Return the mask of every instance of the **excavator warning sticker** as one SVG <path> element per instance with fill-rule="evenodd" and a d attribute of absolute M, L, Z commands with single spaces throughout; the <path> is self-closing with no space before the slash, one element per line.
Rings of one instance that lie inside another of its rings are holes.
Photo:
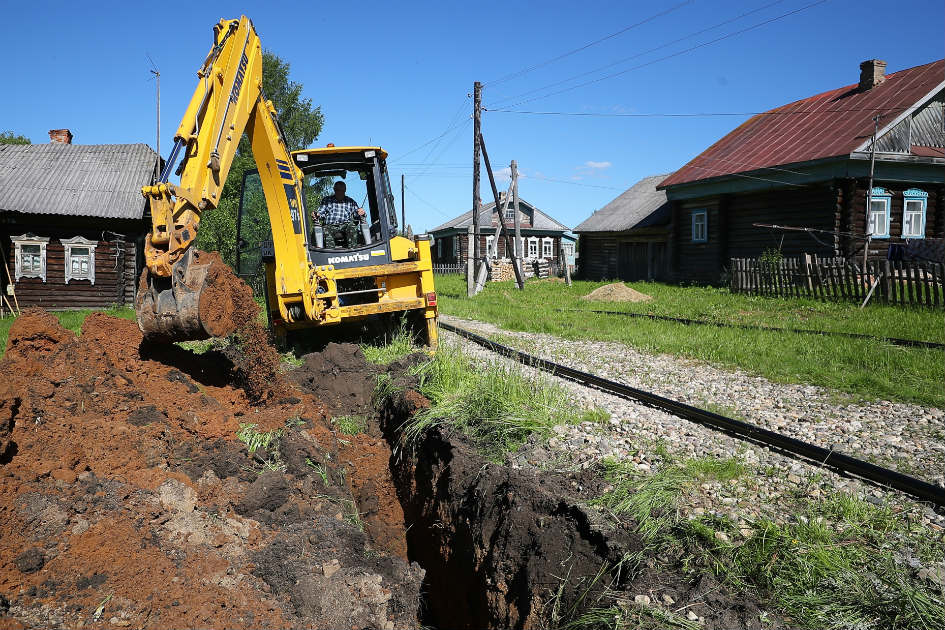
<path fill-rule="evenodd" d="M 386 252 L 385 250 L 372 250 L 371 252 L 371 256 L 383 256 L 387 253 Z"/>
<path fill-rule="evenodd" d="M 295 186 L 294 184 L 284 184 L 285 192 L 288 204 L 294 232 L 296 234 L 302 234 L 302 226 L 300 209 Z"/>

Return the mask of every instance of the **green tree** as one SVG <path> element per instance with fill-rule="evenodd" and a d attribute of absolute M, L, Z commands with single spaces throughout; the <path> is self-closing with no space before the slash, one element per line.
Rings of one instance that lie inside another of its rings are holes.
<path fill-rule="evenodd" d="M 0 133 L 0 144 L 28 145 L 31 144 L 31 140 L 23 135 L 14 134 L 12 131 L 4 131 Z"/>
<path fill-rule="evenodd" d="M 263 92 L 265 97 L 273 102 L 277 115 L 277 119 L 290 151 L 310 147 L 321 131 L 324 121 L 320 107 L 313 106 L 311 99 L 302 97 L 303 85 L 290 79 L 290 65 L 270 51 L 263 51 Z M 248 138 L 244 133 L 241 140 L 216 209 L 202 215 L 196 242 L 198 248 L 208 251 L 218 251 L 225 262 L 231 266 L 235 266 L 236 239 L 236 224 L 243 173 L 256 167 Z M 259 221 L 268 224 L 264 203 Z M 307 202 L 315 201 L 308 197 Z"/>

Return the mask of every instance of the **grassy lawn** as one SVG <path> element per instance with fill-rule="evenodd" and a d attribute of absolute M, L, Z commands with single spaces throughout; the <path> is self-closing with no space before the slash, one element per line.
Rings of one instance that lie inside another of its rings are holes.
<path fill-rule="evenodd" d="M 647 352 L 672 354 L 748 371 L 778 382 L 816 384 L 868 399 L 884 399 L 945 407 L 945 351 L 902 347 L 870 340 L 765 331 L 730 329 L 591 313 L 597 309 L 707 320 L 715 322 L 842 332 L 940 342 L 945 342 L 945 320 L 941 311 L 872 305 L 861 310 L 856 305 L 803 300 L 771 298 L 732 294 L 726 289 L 676 286 L 651 283 L 628 283 L 632 287 L 655 298 L 643 303 L 582 301 L 581 297 L 607 283 L 576 281 L 572 287 L 553 281 L 529 281 L 522 293 L 511 282 L 491 283 L 473 300 L 466 297 L 464 276 L 446 275 L 436 278 L 441 313 L 490 322 L 510 330 L 546 333 L 574 341 L 583 339 L 624 343 Z"/>
<path fill-rule="evenodd" d="M 136 317 L 133 307 L 113 307 L 106 309 L 86 309 L 62 311 L 51 311 L 59 320 L 63 327 L 78 333 L 86 317 L 93 312 L 101 310 L 109 315 L 125 319 L 134 320 Z M 8 316 L 0 319 L 0 358 L 5 353 L 9 331 L 16 318 Z"/>

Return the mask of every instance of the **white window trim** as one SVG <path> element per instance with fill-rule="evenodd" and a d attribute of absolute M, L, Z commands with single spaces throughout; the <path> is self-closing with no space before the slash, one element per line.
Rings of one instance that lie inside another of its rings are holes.
<path fill-rule="evenodd" d="M 533 259 L 537 259 L 539 250 L 539 239 L 536 237 L 528 237 L 527 242 L 527 258 Z M 534 254 L 532 253 L 533 249 L 534 244 Z"/>
<path fill-rule="evenodd" d="M 438 261 L 442 261 L 443 255 L 443 239 L 441 238 L 436 239 L 437 253 L 437 257 Z"/>
<path fill-rule="evenodd" d="M 460 237 L 458 234 L 452 236 L 453 248 L 453 255 L 455 260 L 459 261 L 460 257 Z"/>
<path fill-rule="evenodd" d="M 554 258 L 554 239 L 550 237 L 542 238 L 542 258 Z M 545 253 L 547 249 L 548 253 Z"/>
<path fill-rule="evenodd" d="M 46 282 L 47 260 L 47 246 L 50 239 L 47 237 L 38 237 L 32 234 L 27 233 L 20 236 L 15 236 L 11 237 L 11 241 L 14 247 L 15 253 L 15 277 L 14 282 L 18 282 L 22 278 L 28 278 L 32 277 L 39 278 L 45 283 Z M 22 268 L 22 252 L 21 247 L 24 245 L 40 245 L 40 263 L 41 268 L 39 272 L 24 272 Z"/>
<path fill-rule="evenodd" d="M 890 216 L 891 196 L 884 188 L 878 187 L 873 188 L 869 197 L 869 207 L 867 208 L 866 223 L 866 229 L 871 238 L 880 239 L 888 239 L 890 236 Z M 869 232 L 870 220 L 874 212 L 872 209 L 872 202 L 880 201 L 884 203 L 885 227 L 885 231 L 881 233 L 873 233 Z"/>
<path fill-rule="evenodd" d="M 496 258 L 495 250 L 493 250 L 493 245 L 496 237 L 493 235 L 486 235 L 486 256 L 492 259 Z"/>
<path fill-rule="evenodd" d="M 918 189 L 912 188 L 903 192 L 903 210 L 902 233 L 902 238 L 907 239 L 924 239 L 926 231 L 926 222 L 928 193 Z M 919 202 L 921 206 L 919 234 L 908 234 L 905 232 L 907 207 L 909 202 Z"/>
<path fill-rule="evenodd" d="M 97 245 L 96 241 L 86 239 L 80 236 L 77 236 L 70 239 L 59 239 L 64 249 L 65 279 L 66 285 L 72 280 L 89 280 L 93 286 L 95 282 L 95 249 Z M 88 275 L 73 275 L 71 261 L 73 247 L 84 248 L 89 248 L 89 270 Z"/>
<path fill-rule="evenodd" d="M 706 209 L 700 209 L 691 211 L 691 232 L 692 242 L 699 243 L 704 243 L 708 242 L 708 214 Z M 697 236 L 697 225 L 696 218 L 700 216 L 702 217 L 703 234 L 701 237 Z"/>

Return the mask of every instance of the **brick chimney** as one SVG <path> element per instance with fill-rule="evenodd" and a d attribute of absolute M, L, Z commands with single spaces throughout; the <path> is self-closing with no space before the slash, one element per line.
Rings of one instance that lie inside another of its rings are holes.
<path fill-rule="evenodd" d="M 860 65 L 860 70 L 859 91 L 867 91 L 874 87 L 883 83 L 886 80 L 885 71 L 887 64 L 885 61 L 877 59 L 863 61 Z"/>
<path fill-rule="evenodd" d="M 50 142 L 57 142 L 67 144 L 71 144 L 73 137 L 73 135 L 69 129 L 53 129 L 48 132 L 50 138 Z"/>

